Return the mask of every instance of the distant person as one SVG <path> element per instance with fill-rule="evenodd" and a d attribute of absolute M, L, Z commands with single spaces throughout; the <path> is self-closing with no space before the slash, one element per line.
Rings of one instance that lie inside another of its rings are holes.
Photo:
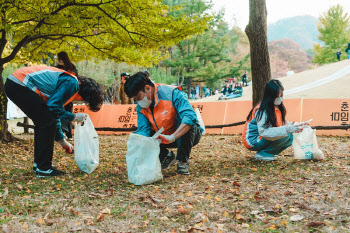
<path fill-rule="evenodd" d="M 72 63 L 67 53 L 63 51 L 57 54 L 57 68 L 62 69 L 73 74 L 73 75 L 78 76 L 78 72 L 75 65 Z"/>
<path fill-rule="evenodd" d="M 121 79 L 119 91 L 120 102 L 122 105 L 125 104 L 132 104 L 134 103 L 132 98 L 130 98 L 126 95 L 125 90 L 125 89 L 124 85 L 127 79 L 130 75 L 128 73 L 124 72 L 125 73 L 121 73 L 121 76 L 120 81 Z"/>
<path fill-rule="evenodd" d="M 226 96 L 229 96 L 233 91 L 231 87 L 230 86 L 229 82 L 227 82 L 225 86 L 222 90 L 221 93 L 224 95 L 221 95 L 218 99 L 218 100 L 222 100 L 226 98 Z"/>
<path fill-rule="evenodd" d="M 235 88 L 231 94 L 226 96 L 225 99 L 231 99 L 241 97 L 243 93 L 243 90 L 242 83 L 236 83 Z"/>
<path fill-rule="evenodd" d="M 257 104 L 250 112 L 246 120 L 245 128 L 242 135 L 243 145 L 251 151 L 256 151 L 254 158 L 258 160 L 262 160 L 271 161 L 277 159 L 277 155 L 292 145 L 293 139 L 293 133 L 298 133 L 302 131 L 304 124 L 310 124 L 306 122 L 297 124 L 289 123 L 285 118 L 286 114 L 286 110 L 283 104 L 283 94 L 284 88 L 279 80 L 271 80 L 266 84 L 263 97 L 260 103 Z"/>
<path fill-rule="evenodd" d="M 194 87 L 192 85 L 191 89 L 190 93 L 191 91 L 191 95 L 190 99 L 195 99 L 196 97 L 196 91 Z"/>
<path fill-rule="evenodd" d="M 210 95 L 210 89 L 205 86 L 203 87 L 203 91 L 205 95 L 205 97 L 209 97 Z"/>
<path fill-rule="evenodd" d="M 57 65 L 56 67 L 64 70 L 71 73 L 76 76 L 78 75 L 78 72 L 75 65 L 72 63 L 67 53 L 63 51 L 57 54 Z M 72 130 L 73 126 L 71 121 L 65 119 L 61 119 L 61 126 L 62 130 L 66 136 L 69 140 L 72 140 Z M 71 113 L 73 112 L 73 103 L 71 102 L 67 104 L 64 107 L 65 110 Z"/>
<path fill-rule="evenodd" d="M 336 54 L 338 62 L 339 60 L 340 62 L 340 57 L 342 53 L 341 54 L 340 49 L 338 49 Z"/>
<path fill-rule="evenodd" d="M 196 90 L 195 97 L 199 99 L 200 97 L 199 96 L 200 92 L 200 88 L 198 84 L 195 86 L 195 92 Z"/>
<path fill-rule="evenodd" d="M 242 77 L 242 78 L 243 87 L 245 83 L 247 87 L 248 86 L 247 79 L 248 79 L 247 75 L 247 71 L 246 70 Z"/>

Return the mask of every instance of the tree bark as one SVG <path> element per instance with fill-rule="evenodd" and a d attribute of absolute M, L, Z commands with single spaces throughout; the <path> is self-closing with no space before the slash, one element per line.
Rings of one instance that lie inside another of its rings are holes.
<path fill-rule="evenodd" d="M 246 28 L 245 31 L 248 37 L 250 44 L 250 49 L 251 67 L 253 87 L 253 104 L 254 106 L 261 101 L 264 91 L 265 86 L 271 78 L 270 62 L 268 50 L 267 33 L 267 17 L 266 0 L 249 0 L 249 6 L 250 10 L 249 17 L 249 23 Z"/>
<path fill-rule="evenodd" d="M 11 133 L 8 132 L 8 126 L 6 117 L 7 113 L 7 98 L 5 94 L 4 85 L 4 83 L 2 75 L 3 69 L 4 71 L 3 65 L 0 64 L 0 142 L 9 142 L 13 140 L 14 139 L 11 134 Z"/>

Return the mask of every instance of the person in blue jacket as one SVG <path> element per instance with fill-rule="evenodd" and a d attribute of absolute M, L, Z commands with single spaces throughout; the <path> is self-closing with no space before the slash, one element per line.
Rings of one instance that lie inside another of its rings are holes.
<path fill-rule="evenodd" d="M 125 84 L 125 92 L 130 98 L 134 98 L 137 102 L 137 122 L 138 128 L 135 133 L 141 135 L 149 137 L 162 128 L 164 129 L 163 133 L 156 139 L 161 139 L 160 153 L 159 157 L 163 169 L 167 169 L 173 164 L 177 162 L 177 173 L 185 175 L 189 174 L 189 165 L 188 161 L 192 147 L 199 143 L 203 129 L 198 125 L 197 116 L 189 102 L 186 95 L 180 88 L 161 84 L 154 83 L 150 80 L 149 75 L 143 72 L 139 72 L 128 78 Z M 176 159 L 173 152 L 169 152 L 168 148 L 177 148 L 177 154 Z"/>
<path fill-rule="evenodd" d="M 33 172 L 35 172 L 37 177 L 46 177 L 62 175 L 66 173 L 56 169 L 52 164 L 54 141 L 58 141 L 66 153 L 73 153 L 73 146 L 66 141 L 62 132 L 60 119 L 65 119 L 70 121 L 83 122 L 88 115 L 84 113 L 78 113 L 74 114 L 64 110 L 64 104 L 76 100 L 83 100 L 92 111 L 99 111 L 103 103 L 103 92 L 101 87 L 92 79 L 81 77 L 77 77 L 71 73 L 54 67 L 44 66 L 31 66 L 22 68 L 9 75 L 5 84 L 5 90 L 7 97 L 17 105 L 28 117 L 32 119 L 35 125 L 34 132 L 34 161 Z"/>

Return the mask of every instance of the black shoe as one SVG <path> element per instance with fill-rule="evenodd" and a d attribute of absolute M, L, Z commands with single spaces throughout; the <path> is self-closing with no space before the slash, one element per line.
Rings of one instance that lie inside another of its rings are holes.
<path fill-rule="evenodd" d="M 189 175 L 189 164 L 187 163 L 178 162 L 177 165 L 177 174 L 188 175 Z"/>
<path fill-rule="evenodd" d="M 65 172 L 57 170 L 52 167 L 51 169 L 45 170 L 40 170 L 38 167 L 36 170 L 36 177 L 42 178 L 43 177 L 50 177 L 63 175 L 67 174 Z"/>
<path fill-rule="evenodd" d="M 161 163 L 161 168 L 164 169 L 168 169 L 174 164 L 179 161 L 177 160 L 176 159 L 174 154 L 171 150 Z"/>

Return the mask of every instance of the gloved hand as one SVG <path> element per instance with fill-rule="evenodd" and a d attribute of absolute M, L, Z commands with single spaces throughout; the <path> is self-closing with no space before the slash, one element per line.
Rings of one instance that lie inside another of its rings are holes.
<path fill-rule="evenodd" d="M 286 125 L 287 134 L 288 133 L 299 133 L 303 131 L 303 124 L 295 124 L 293 125 Z"/>
<path fill-rule="evenodd" d="M 59 142 L 63 149 L 65 149 L 67 155 L 68 154 L 72 154 L 74 151 L 74 147 L 68 142 L 64 139 L 63 139 L 60 141 Z"/>
<path fill-rule="evenodd" d="M 170 144 L 174 142 L 175 141 L 175 137 L 172 133 L 172 135 L 165 135 L 161 134 L 155 139 L 160 139 L 162 144 Z"/>
<path fill-rule="evenodd" d="M 88 115 L 85 113 L 77 113 L 76 112 L 75 117 L 73 121 L 75 121 L 79 123 L 80 123 L 86 120 Z"/>

